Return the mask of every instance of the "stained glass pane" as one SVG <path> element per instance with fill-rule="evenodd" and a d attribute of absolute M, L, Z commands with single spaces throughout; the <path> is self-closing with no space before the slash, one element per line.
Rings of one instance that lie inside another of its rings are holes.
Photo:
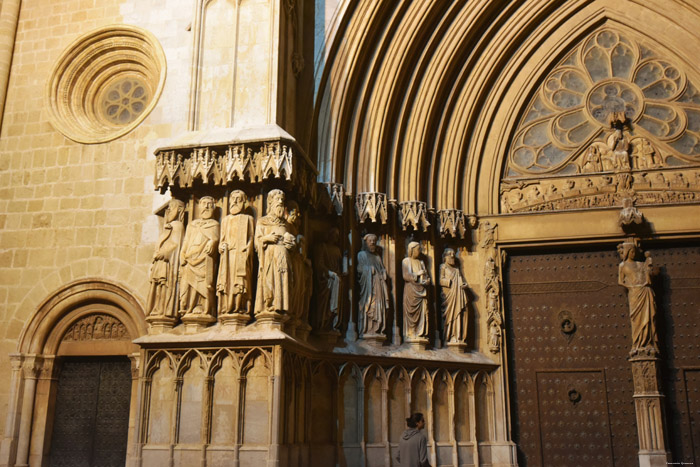
<path fill-rule="evenodd" d="M 538 147 L 544 144 L 548 141 L 547 122 L 542 122 L 534 125 L 525 132 L 523 139 L 525 145 Z"/>
<path fill-rule="evenodd" d="M 613 76 L 624 79 L 628 79 L 631 73 L 632 68 L 635 59 L 632 50 L 629 46 L 622 44 L 618 44 L 613 50 L 611 54 Z"/>
<path fill-rule="evenodd" d="M 607 53 L 606 55 L 601 48 L 595 47 L 586 53 L 584 59 L 584 64 L 591 78 L 595 83 L 611 76 Z"/>

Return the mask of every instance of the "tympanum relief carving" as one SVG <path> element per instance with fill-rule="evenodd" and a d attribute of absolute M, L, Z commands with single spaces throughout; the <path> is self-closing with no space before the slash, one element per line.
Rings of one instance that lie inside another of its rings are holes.
<path fill-rule="evenodd" d="M 132 340 L 124 324 L 116 318 L 110 315 L 100 313 L 86 316 L 79 319 L 70 326 L 63 336 L 62 340 L 66 342 L 77 341 L 100 340 Z"/>
<path fill-rule="evenodd" d="M 528 106 L 511 146 L 505 176 L 501 184 L 501 208 L 503 212 L 527 212 L 614 206 L 621 204 L 623 198 L 635 193 L 638 204 L 700 202 L 700 94 L 681 68 L 631 34 L 605 28 L 594 33 L 570 54 L 550 73 Z"/>

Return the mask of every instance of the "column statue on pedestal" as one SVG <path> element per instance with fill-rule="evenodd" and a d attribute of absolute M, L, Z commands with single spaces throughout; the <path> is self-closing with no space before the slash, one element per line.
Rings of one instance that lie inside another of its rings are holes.
<path fill-rule="evenodd" d="M 364 245 L 357 257 L 357 266 L 360 288 L 359 311 L 359 325 L 361 337 L 365 339 L 384 340 L 383 333 L 385 329 L 386 313 L 389 307 L 389 295 L 386 282 L 387 274 L 377 247 L 377 236 L 373 234 L 366 234 L 363 240 Z"/>
<path fill-rule="evenodd" d="M 278 189 L 274 189 L 267 194 L 267 214 L 258 221 L 255 231 L 255 247 L 257 251 L 259 262 L 259 268 L 255 309 L 256 317 L 261 314 L 276 320 L 280 318 L 275 316 L 289 313 L 291 301 L 290 286 L 292 271 L 292 261 L 291 252 L 296 246 L 296 238 L 290 231 L 289 225 L 284 217 L 285 203 L 285 193 Z"/>
<path fill-rule="evenodd" d="M 642 353 L 655 356 L 658 352 L 658 339 L 655 322 L 656 308 L 654 292 L 651 287 L 652 261 L 648 251 L 645 255 L 645 261 L 636 261 L 635 258 L 640 250 L 633 241 L 626 241 L 618 246 L 618 251 L 623 261 L 619 264 L 618 273 L 618 282 L 627 289 L 633 341 L 630 354 L 633 356 Z"/>
<path fill-rule="evenodd" d="M 250 305 L 251 291 L 250 286 L 252 271 L 254 224 L 253 217 L 243 212 L 247 199 L 245 193 L 239 189 L 231 193 L 229 199 L 229 206 L 230 214 L 225 217 L 222 222 L 221 235 L 219 247 L 220 263 L 217 284 L 217 293 L 219 297 L 218 310 L 220 320 L 224 315 L 235 314 L 249 315 Z"/>
<path fill-rule="evenodd" d="M 158 239 L 150 271 L 150 287 L 147 305 L 148 318 L 150 322 L 162 320 L 169 323 L 171 327 L 177 320 L 177 282 L 181 248 L 185 231 L 184 222 L 185 205 L 181 200 L 171 199 L 165 212 L 163 231 Z"/>
<path fill-rule="evenodd" d="M 443 263 L 440 267 L 440 278 L 442 305 L 442 309 L 444 320 L 444 340 L 448 345 L 464 347 L 467 333 L 467 304 L 468 302 L 466 290 L 468 286 L 462 277 L 459 269 L 456 264 L 456 258 L 455 251 L 450 248 L 446 248 L 443 254 Z"/>
<path fill-rule="evenodd" d="M 427 287 L 430 283 L 430 277 L 424 262 L 420 259 L 421 249 L 419 242 L 409 242 L 407 257 L 402 260 L 402 276 L 404 280 L 403 303 L 404 325 L 404 338 L 406 342 L 420 342 L 427 345 L 429 328 L 428 315 L 428 292 Z"/>
<path fill-rule="evenodd" d="M 193 323 L 204 324 L 215 321 L 215 263 L 220 231 L 219 223 L 212 218 L 215 210 L 215 201 L 212 197 L 206 196 L 200 199 L 198 204 L 200 213 L 200 218 L 190 222 L 187 228 L 185 238 L 180 257 L 180 314 L 183 318 L 183 323 L 189 321 Z"/>

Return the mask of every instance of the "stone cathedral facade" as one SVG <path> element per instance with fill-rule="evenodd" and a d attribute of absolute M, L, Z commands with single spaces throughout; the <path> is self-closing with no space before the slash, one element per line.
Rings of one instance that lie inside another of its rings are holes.
<path fill-rule="evenodd" d="M 700 33 L 700 6 L 684 0 L 454 0 L 2 0 L 0 8 L 0 418 L 0 466 L 394 466 L 406 417 L 416 411 L 425 414 L 430 464 L 437 466 L 658 466 L 700 463 Z"/>

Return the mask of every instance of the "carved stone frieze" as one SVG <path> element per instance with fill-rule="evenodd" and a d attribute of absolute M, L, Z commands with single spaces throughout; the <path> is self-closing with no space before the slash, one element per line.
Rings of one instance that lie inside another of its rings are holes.
<path fill-rule="evenodd" d="M 82 318 L 73 323 L 67 330 L 62 339 L 64 342 L 98 340 L 130 340 L 131 338 L 124 324 L 116 318 L 110 315 L 104 314 L 93 314 Z"/>
<path fill-rule="evenodd" d="M 262 142 L 181 148 L 168 148 L 156 151 L 156 165 L 154 182 L 157 188 L 164 192 L 169 186 L 177 186 L 181 188 L 191 187 L 196 179 L 206 184 L 225 185 L 233 181 L 258 182 L 269 179 L 283 179 L 291 182 L 302 192 L 306 193 L 315 186 L 315 169 L 305 156 L 297 149 L 294 143 L 280 140 Z"/>
<path fill-rule="evenodd" d="M 429 226 L 431 225 L 427 218 L 427 205 L 425 202 L 417 201 L 403 201 L 398 203 L 400 207 L 399 212 L 399 218 L 403 231 L 410 227 L 416 230 L 420 229 L 425 232 L 427 231 Z"/>
<path fill-rule="evenodd" d="M 438 218 L 438 230 L 442 238 L 449 236 L 456 238 L 464 238 L 467 231 L 467 219 L 463 211 L 454 209 L 437 210 Z"/>
<path fill-rule="evenodd" d="M 367 221 L 376 222 L 381 222 L 382 224 L 386 224 L 388 220 L 388 207 L 386 194 L 375 192 L 364 192 L 356 194 L 356 211 L 359 223 L 363 223 Z"/>
<path fill-rule="evenodd" d="M 563 178 L 549 178 L 545 180 L 505 181 L 501 184 L 501 210 L 506 213 L 532 212 L 619 206 L 624 198 L 634 195 L 638 205 L 647 205 L 691 203 L 700 201 L 700 168 L 671 169 L 665 168 L 654 172 L 648 171 L 632 171 L 628 173 L 607 174 L 575 175 Z"/>
<path fill-rule="evenodd" d="M 695 202 L 700 201 L 700 167 L 677 167 L 672 156 L 662 155 L 648 139 L 641 137 L 630 138 L 620 122 L 615 122 L 616 129 L 608 137 L 606 142 L 594 142 L 570 165 L 575 169 L 572 175 L 549 176 L 545 178 L 507 179 L 501 183 L 501 210 L 507 213 L 566 210 L 621 205 L 624 198 L 635 196 L 638 204 L 646 205 Z"/>

